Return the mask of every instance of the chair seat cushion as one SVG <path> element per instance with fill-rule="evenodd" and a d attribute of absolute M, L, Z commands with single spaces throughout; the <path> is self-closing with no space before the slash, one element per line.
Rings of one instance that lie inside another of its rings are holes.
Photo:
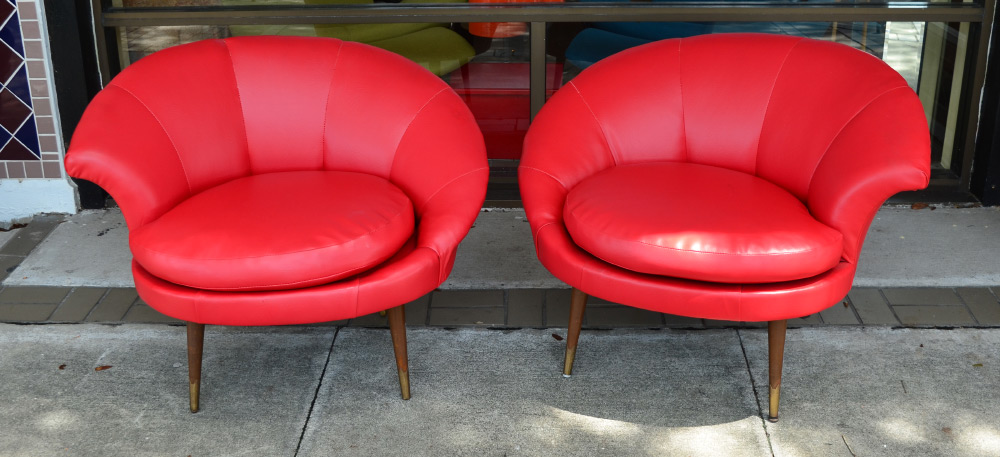
<path fill-rule="evenodd" d="M 151 274 L 170 282 L 194 288 L 217 290 L 274 290 L 298 288 L 327 283 L 362 272 L 390 258 L 414 233 L 414 216 L 412 203 L 404 192 L 383 178 L 361 173 L 334 171 L 299 171 L 264 174 L 241 178 L 196 194 L 155 220 L 130 233 L 130 246 L 136 261 Z"/>
<path fill-rule="evenodd" d="M 569 192 L 564 209 L 565 226 L 577 245 L 602 260 L 632 271 L 696 280 L 729 283 L 754 283 L 777 282 L 811 277 L 829 270 L 839 263 L 843 249 L 841 233 L 813 219 L 804 204 L 782 188 L 760 178 L 744 173 L 716 167 L 687 163 L 659 162 L 614 167 L 585 179 Z"/>

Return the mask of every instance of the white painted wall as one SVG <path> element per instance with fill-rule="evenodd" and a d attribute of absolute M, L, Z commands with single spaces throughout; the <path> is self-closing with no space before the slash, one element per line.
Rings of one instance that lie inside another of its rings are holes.
<path fill-rule="evenodd" d="M 36 214 L 43 213 L 77 213 L 77 196 L 76 191 L 66 179 L 2 179 L 0 183 L 0 228 L 14 222 L 26 220 Z"/>

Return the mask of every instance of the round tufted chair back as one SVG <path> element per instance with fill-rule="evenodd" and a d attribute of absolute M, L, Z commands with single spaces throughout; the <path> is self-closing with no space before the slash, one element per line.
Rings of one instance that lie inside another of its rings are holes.
<path fill-rule="evenodd" d="M 73 139 L 73 149 L 66 159 L 70 174 L 96 181 L 117 199 L 132 230 L 153 220 L 191 195 L 243 176 L 285 171 L 330 170 L 362 172 L 388 179 L 411 197 L 418 220 L 430 200 L 446 183 L 486 164 L 480 156 L 468 152 L 469 145 L 483 142 L 470 112 L 447 85 L 418 65 L 371 46 L 322 38 L 261 36 L 202 41 L 160 51 L 129 66 L 93 100 Z M 101 170 L 130 173 L 126 181 L 103 180 Z"/>
<path fill-rule="evenodd" d="M 920 101 L 901 76 L 878 59 L 840 44 L 796 37 L 760 34 L 717 34 L 655 42 L 616 54 L 587 69 L 547 102 L 528 135 L 522 165 L 522 192 L 531 225 L 537 228 L 560 219 L 560 214 L 531 214 L 544 210 L 534 202 L 542 198 L 530 187 L 549 187 L 548 192 L 565 193 L 582 180 L 608 167 L 656 161 L 689 162 L 725 168 L 754 175 L 780 186 L 805 203 L 816 219 L 844 233 L 844 259 L 856 261 L 868 220 L 838 214 L 839 202 L 870 191 L 877 194 L 870 204 L 852 209 L 869 215 L 883 201 L 901 188 L 915 189 L 927 185 L 929 141 Z M 879 180 L 864 179 L 865 169 L 882 168 Z M 537 169 L 559 182 L 554 188 L 547 178 L 534 179 Z M 559 136 L 548 134 L 554 129 L 573 133 Z"/>

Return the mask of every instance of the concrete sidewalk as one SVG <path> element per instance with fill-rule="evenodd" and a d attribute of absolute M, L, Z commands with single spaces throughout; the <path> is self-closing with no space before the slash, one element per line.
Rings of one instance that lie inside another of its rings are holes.
<path fill-rule="evenodd" d="M 883 208 L 871 228 L 855 287 L 843 303 L 817 314 L 789 321 L 780 423 L 762 420 L 768 399 L 766 332 L 753 324 L 681 318 L 591 299 L 572 379 L 560 376 L 569 292 L 536 262 L 522 211 L 484 211 L 460 249 L 455 272 L 442 289 L 406 305 L 413 399 L 401 401 L 386 321 L 377 315 L 311 326 L 259 328 L 209 327 L 206 335 L 201 413 L 188 413 L 184 327 L 143 303 L 131 286 L 125 228 L 117 211 L 36 217 L 27 227 L 0 234 L 0 323 L 0 343 L 0 456 L 320 455 L 646 455 L 735 456 L 1000 455 L 1000 218 L 1000 209 L 939 207 L 923 209 Z"/>
<path fill-rule="evenodd" d="M 188 413 L 183 327 L 152 325 L 105 326 L 92 324 L 27 326 L 0 324 L 0 454 L 7 456 L 71 455 L 78 456 L 293 456 L 338 455 L 377 456 L 505 455 L 866 456 L 979 456 L 1000 454 L 1000 329 L 806 328 L 788 331 L 780 422 L 773 424 L 761 419 L 767 407 L 766 332 L 757 329 L 588 331 L 582 334 L 574 377 L 560 376 L 564 330 L 410 329 L 409 338 L 413 399 L 400 400 L 388 331 L 337 327 L 211 328 L 206 336 L 202 412 Z"/>
<path fill-rule="evenodd" d="M 1000 285 L 1000 207 L 954 208 L 943 204 L 916 210 L 906 207 L 884 207 L 877 214 L 867 236 L 855 282 L 860 287 L 978 287 Z M 127 238 L 128 232 L 120 211 L 116 209 L 86 211 L 44 228 L 43 240 L 1 284 L 8 286 L 56 286 L 133 287 Z M 563 288 L 568 287 L 545 270 L 535 256 L 529 225 L 522 209 L 483 210 L 459 249 L 454 270 L 442 289 L 486 289 Z M 0 247 L 5 237 L 14 237 L 10 232 L 0 232 Z"/>

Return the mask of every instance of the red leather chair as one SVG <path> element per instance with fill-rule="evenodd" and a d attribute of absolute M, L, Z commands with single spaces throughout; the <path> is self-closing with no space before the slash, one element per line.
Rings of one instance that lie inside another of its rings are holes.
<path fill-rule="evenodd" d="M 153 308 L 187 322 L 192 412 L 197 411 L 204 324 L 248 326 L 298 324 L 340 320 L 387 310 L 404 400 L 409 397 L 403 304 L 430 292 L 444 281 L 452 268 L 457 245 L 469 230 L 484 200 L 488 170 L 482 137 L 471 114 L 455 93 L 439 78 L 409 60 L 371 46 L 325 38 L 262 36 L 203 41 L 166 49 L 145 58 L 125 69 L 92 101 L 73 136 L 65 162 L 70 175 L 95 182 L 116 198 L 128 225 L 137 293 Z"/>
<path fill-rule="evenodd" d="M 529 128 L 519 174 L 522 197 L 540 261 L 557 277 L 574 287 L 564 371 L 570 375 L 587 294 L 643 309 L 697 318 L 769 322 L 770 420 L 777 420 L 786 320 L 818 312 L 843 299 L 850 289 L 865 234 L 879 206 L 896 192 L 926 187 L 929 174 L 929 134 L 921 103 L 902 77 L 878 59 L 843 45 L 795 37 L 755 34 L 721 34 L 660 41 L 621 52 L 585 70 L 548 101 Z"/>

